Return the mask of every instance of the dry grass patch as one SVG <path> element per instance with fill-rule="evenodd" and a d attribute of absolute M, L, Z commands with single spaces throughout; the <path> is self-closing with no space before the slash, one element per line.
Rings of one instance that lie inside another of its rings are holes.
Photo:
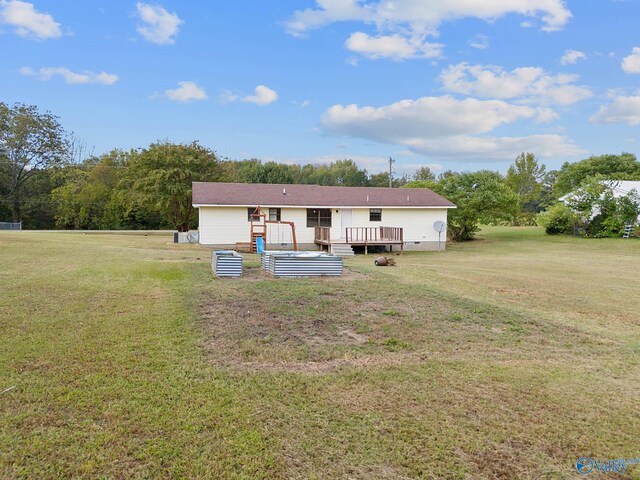
<path fill-rule="evenodd" d="M 349 274 L 339 279 L 276 280 L 260 273 L 257 256 L 245 257 L 246 276 L 239 280 L 217 279 L 211 274 L 209 252 L 193 246 L 168 245 L 165 239 L 129 236 L 0 235 L 0 312 L 0 390 L 16 384 L 16 388 L 0 396 L 0 478 L 275 478 L 440 479 L 575 478 L 573 463 L 582 454 L 602 459 L 637 457 L 640 402 L 640 328 L 638 320 L 640 281 L 640 242 L 596 241 L 545 237 L 530 229 L 491 229 L 483 241 L 451 246 L 446 253 L 412 253 L 397 257 L 396 268 L 375 268 L 372 256 L 349 259 Z M 626 477 L 640 478 L 636 467 Z"/>
<path fill-rule="evenodd" d="M 496 239 L 455 247 L 446 254 L 409 254 L 399 257 L 395 269 L 374 268 L 371 256 L 350 260 L 350 269 L 361 277 L 347 281 L 322 279 L 278 280 L 256 274 L 247 281 L 211 280 L 200 300 L 208 359 L 238 378 L 250 378 L 255 388 L 256 418 L 266 435 L 278 443 L 279 458 L 290 478 L 573 478 L 573 462 L 580 456 L 633 457 L 637 442 L 635 412 L 640 409 L 638 331 L 626 312 L 639 306 L 637 297 L 611 298 L 615 289 L 586 282 L 585 278 L 601 278 L 602 261 L 567 269 L 563 261 L 549 259 L 548 254 L 573 257 L 576 244 L 549 245 L 535 234 L 521 236 L 517 230 L 506 246 Z M 605 276 L 629 266 L 603 268 Z M 603 302 L 589 312 L 593 294 Z M 610 325 L 604 335 L 600 324 Z"/>

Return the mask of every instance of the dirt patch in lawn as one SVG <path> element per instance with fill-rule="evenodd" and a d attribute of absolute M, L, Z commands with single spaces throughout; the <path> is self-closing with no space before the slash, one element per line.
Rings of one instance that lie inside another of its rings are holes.
<path fill-rule="evenodd" d="M 367 276 L 351 272 L 347 278 L 276 279 L 255 268 L 247 271 L 241 279 L 214 279 L 200 298 L 199 310 L 205 335 L 204 348 L 208 357 L 217 365 L 232 368 L 263 370 L 321 372 L 348 367 L 388 366 L 403 363 L 420 363 L 433 356 L 447 356 L 451 358 L 477 358 L 491 356 L 494 360 L 509 361 L 515 358 L 536 360 L 536 346 L 543 342 L 559 361 L 567 351 L 561 345 L 568 337 L 581 336 L 579 332 L 564 331 L 560 334 L 553 325 L 544 325 L 536 319 L 519 317 L 512 312 L 455 298 L 449 298 L 428 289 L 397 283 L 391 286 L 386 276 Z"/>
<path fill-rule="evenodd" d="M 330 361 L 323 368 L 328 368 L 332 365 L 338 366 L 339 352 L 357 354 L 359 350 L 365 349 L 375 336 L 370 336 L 370 332 L 359 331 L 348 321 L 355 306 L 353 299 L 339 289 L 331 289 L 331 292 L 318 292 L 314 295 L 304 293 L 297 297 L 267 301 L 261 296 L 253 296 L 248 292 L 238 292 L 232 296 L 210 299 L 199 306 L 207 334 L 206 349 L 209 356 L 217 363 L 222 365 L 263 368 L 287 365 L 293 370 L 314 369 L 321 363 Z M 322 280 L 315 280 L 319 284 L 327 284 Z"/>

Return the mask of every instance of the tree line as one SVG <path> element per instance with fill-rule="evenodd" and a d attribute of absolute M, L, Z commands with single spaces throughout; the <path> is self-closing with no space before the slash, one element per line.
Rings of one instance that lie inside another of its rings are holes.
<path fill-rule="evenodd" d="M 174 229 L 186 231 L 197 226 L 197 218 L 191 205 L 191 182 L 205 181 L 387 187 L 390 180 L 388 172 L 371 174 L 349 159 L 318 165 L 304 165 L 263 162 L 258 159 L 236 160 L 221 158 L 212 150 L 195 142 L 181 145 L 162 140 L 141 149 L 124 150 L 118 149 L 99 155 L 86 155 L 82 144 L 64 129 L 58 117 L 49 112 L 41 113 L 36 106 L 17 104 L 11 106 L 0 102 L 0 221 L 22 221 L 25 229 Z M 480 223 L 501 223 L 513 225 L 532 225 L 549 220 L 541 212 L 558 210 L 558 198 L 586 185 L 593 185 L 603 179 L 640 179 L 640 162 L 630 153 L 591 157 L 575 163 L 566 163 L 558 170 L 547 171 L 533 153 L 522 153 L 516 157 L 505 175 L 492 171 L 462 172 L 446 171 L 436 176 L 426 165 L 410 175 L 390 179 L 395 188 L 431 188 L 459 206 L 449 214 L 449 236 L 455 240 L 472 240 Z M 574 225 L 587 214 L 583 204 L 583 215 L 572 216 L 566 221 Z M 567 233 L 568 227 L 559 232 L 548 229 L 549 233 Z M 613 232 L 617 227 L 607 224 L 608 231 Z"/>

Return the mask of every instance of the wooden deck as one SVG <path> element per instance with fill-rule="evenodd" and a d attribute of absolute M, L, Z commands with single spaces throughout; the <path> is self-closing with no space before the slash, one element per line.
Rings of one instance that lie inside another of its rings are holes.
<path fill-rule="evenodd" d="M 399 227 L 349 227 L 345 228 L 345 235 L 341 238 L 331 238 L 331 231 L 330 227 L 315 227 L 315 244 L 330 246 L 334 244 L 347 244 L 353 246 L 365 246 L 365 253 L 368 253 L 368 246 L 388 246 L 391 248 L 395 245 L 399 245 L 402 252 L 404 243 L 403 236 L 403 228 Z"/>

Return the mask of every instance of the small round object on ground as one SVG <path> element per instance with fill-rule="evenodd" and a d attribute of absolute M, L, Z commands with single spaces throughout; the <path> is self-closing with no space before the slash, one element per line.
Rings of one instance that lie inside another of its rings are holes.
<path fill-rule="evenodd" d="M 376 258 L 375 262 L 374 262 L 376 266 L 386 266 L 387 264 L 387 258 L 383 256 Z"/>

